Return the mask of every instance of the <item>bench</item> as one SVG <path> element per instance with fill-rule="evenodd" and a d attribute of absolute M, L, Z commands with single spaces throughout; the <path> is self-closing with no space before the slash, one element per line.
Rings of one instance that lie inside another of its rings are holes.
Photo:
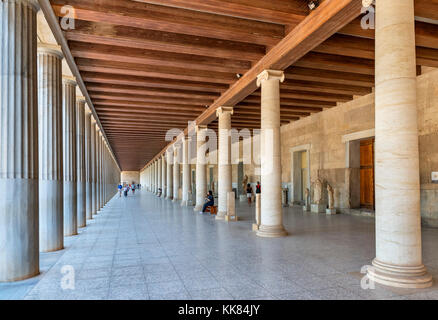
<path fill-rule="evenodd" d="M 206 212 L 210 212 L 210 214 L 215 215 L 217 214 L 217 207 L 215 206 L 209 206 L 206 208 Z"/>

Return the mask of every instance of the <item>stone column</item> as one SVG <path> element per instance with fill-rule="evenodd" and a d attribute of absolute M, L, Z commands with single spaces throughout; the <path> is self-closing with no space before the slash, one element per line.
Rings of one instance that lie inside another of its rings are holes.
<path fill-rule="evenodd" d="M 376 57 L 375 72 L 376 76 L 375 99 L 375 174 L 376 222 L 376 257 L 373 262 L 373 267 L 368 269 L 368 276 L 376 282 L 395 287 L 414 288 L 424 288 L 432 285 L 432 279 L 422 262 L 420 200 L 419 161 L 416 95 L 416 58 L 414 8 L 414 0 L 399 1 L 379 0 L 377 4 L 376 37 Z"/>
<path fill-rule="evenodd" d="M 172 169 L 173 157 L 173 147 L 171 147 L 166 151 L 167 159 L 167 198 L 165 199 L 170 199 L 170 201 L 173 197 L 173 173 Z"/>
<path fill-rule="evenodd" d="M 163 200 L 165 198 L 167 193 L 166 178 L 166 174 L 167 168 L 165 159 L 165 155 L 164 154 L 161 156 L 162 170 L 161 176 L 162 180 L 162 196 Z"/>
<path fill-rule="evenodd" d="M 100 152 L 100 148 L 101 138 L 100 129 L 96 123 L 96 212 L 100 212 L 101 194 L 101 174 L 100 159 L 101 155 Z"/>
<path fill-rule="evenodd" d="M 231 116 L 233 113 L 233 107 L 220 107 L 217 111 L 219 130 L 218 167 L 218 213 L 215 219 L 222 220 L 227 213 L 227 193 L 232 191 L 232 177 L 231 154 L 231 139 L 230 135 L 231 129 Z"/>
<path fill-rule="evenodd" d="M 177 202 L 179 199 L 180 176 L 179 153 L 181 148 L 179 142 L 174 143 L 174 154 L 173 175 L 173 202 Z"/>
<path fill-rule="evenodd" d="M 0 254 L 0 281 L 13 281 L 22 280 L 37 275 L 39 271 L 38 197 L 38 112 L 37 89 L 37 32 L 36 13 L 39 9 L 37 1 L 17 1 L 0 1 L 0 68 L 1 72 L 0 87 L 0 181 Z"/>
<path fill-rule="evenodd" d="M 98 143 L 99 149 L 98 147 L 99 155 L 99 164 L 98 162 L 99 168 L 99 209 L 100 211 L 103 207 L 103 135 L 101 131 L 100 132 Z"/>
<path fill-rule="evenodd" d="M 90 110 L 86 107 L 85 114 L 85 150 L 86 172 L 86 219 L 92 219 L 92 211 L 93 213 L 92 204 L 92 157 L 91 153 L 92 149 L 91 143 L 92 129 L 92 114 Z"/>
<path fill-rule="evenodd" d="M 77 138 L 76 129 L 77 122 L 76 95 L 76 82 L 72 79 L 64 76 L 63 83 L 62 127 L 63 129 L 63 154 L 64 176 L 64 236 L 70 236 L 77 235 L 77 216 L 78 212 L 77 205 L 77 149 L 76 142 Z"/>
<path fill-rule="evenodd" d="M 82 228 L 86 226 L 86 191 L 87 179 L 86 175 L 85 142 L 85 99 L 82 97 L 78 97 L 76 104 L 76 108 L 77 114 L 76 121 L 77 137 L 76 135 L 77 155 L 77 223 L 79 228 Z"/>
<path fill-rule="evenodd" d="M 189 200 L 189 194 L 191 187 L 190 163 L 189 158 L 189 151 L 188 147 L 189 143 L 188 137 L 184 137 L 182 143 L 182 161 L 183 171 L 182 192 L 182 200 L 181 205 L 184 206 L 188 206 Z"/>
<path fill-rule="evenodd" d="M 40 251 L 46 252 L 59 250 L 63 248 L 63 238 L 64 234 L 63 223 L 63 136 L 62 125 L 63 121 L 62 112 L 62 63 L 63 56 L 59 46 L 40 44 L 38 46 L 38 116 L 39 138 L 39 215 L 40 237 Z"/>
<path fill-rule="evenodd" d="M 90 140 L 91 142 L 91 151 L 90 155 L 91 155 L 90 159 L 91 163 L 91 179 L 92 183 L 91 184 L 92 190 L 91 194 L 92 200 L 91 204 L 92 206 L 92 216 L 96 215 L 97 214 L 96 207 L 97 207 L 96 200 L 97 202 L 96 193 L 97 190 L 96 185 L 96 146 L 95 148 L 96 142 L 96 123 L 93 117 L 92 119 Z"/>
<path fill-rule="evenodd" d="M 161 188 L 162 190 L 162 179 L 161 175 L 162 171 L 162 165 L 161 158 L 162 157 L 158 158 L 157 163 L 158 173 L 157 171 L 158 181 L 158 188 Z"/>
<path fill-rule="evenodd" d="M 202 147 L 205 142 L 205 131 L 208 127 L 204 125 L 202 126 L 196 126 L 197 140 L 197 146 L 196 169 L 196 205 L 193 211 L 201 211 L 205 201 L 204 201 L 207 193 L 206 170 L 206 161 L 205 154 L 202 154 Z"/>
<path fill-rule="evenodd" d="M 285 236 L 287 233 L 283 227 L 282 216 L 281 159 L 280 109 L 280 82 L 284 81 L 284 74 L 282 71 L 266 70 L 257 77 L 257 85 L 261 87 L 261 184 L 263 188 L 261 200 L 261 225 L 256 235 L 266 237 L 276 237 Z"/>

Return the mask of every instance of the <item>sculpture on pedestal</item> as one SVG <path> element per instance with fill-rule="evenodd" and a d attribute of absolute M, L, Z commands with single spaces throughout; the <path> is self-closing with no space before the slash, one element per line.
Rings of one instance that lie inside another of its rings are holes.
<path fill-rule="evenodd" d="M 322 199 L 322 183 L 320 179 L 319 178 L 315 181 L 314 186 L 314 195 L 313 200 L 315 204 L 320 204 Z"/>
<path fill-rule="evenodd" d="M 333 209 L 334 207 L 334 191 L 330 184 L 327 184 L 328 198 L 328 207 L 329 209 Z"/>

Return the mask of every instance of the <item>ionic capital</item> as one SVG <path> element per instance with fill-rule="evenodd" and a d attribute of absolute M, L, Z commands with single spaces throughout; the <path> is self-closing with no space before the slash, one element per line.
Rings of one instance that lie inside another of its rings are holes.
<path fill-rule="evenodd" d="M 216 113 L 217 117 L 218 117 L 223 114 L 226 113 L 231 113 L 229 114 L 233 115 L 234 109 L 233 107 L 227 106 L 221 106 L 223 107 L 219 107 L 216 111 Z"/>
<path fill-rule="evenodd" d="M 44 43 L 39 42 L 38 45 L 37 52 L 51 55 L 55 56 L 62 60 L 63 59 L 63 55 L 61 47 L 59 45 Z"/>
<path fill-rule="evenodd" d="M 285 79 L 284 72 L 279 70 L 265 70 L 257 76 L 257 85 L 259 88 L 262 82 L 262 81 L 273 80 L 277 80 L 281 82 L 283 82 Z"/>
<path fill-rule="evenodd" d="M 62 78 L 63 84 L 65 84 L 70 85 L 75 87 L 77 84 L 76 78 L 72 76 L 63 75 Z"/>

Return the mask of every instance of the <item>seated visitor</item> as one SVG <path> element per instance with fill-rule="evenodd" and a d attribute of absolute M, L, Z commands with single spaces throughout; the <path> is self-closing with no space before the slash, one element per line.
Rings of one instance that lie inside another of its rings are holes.
<path fill-rule="evenodd" d="M 206 211 L 207 207 L 215 205 L 214 204 L 214 199 L 212 191 L 209 191 L 205 200 L 205 205 L 204 203 L 203 208 L 200 214 L 202 214 Z"/>

